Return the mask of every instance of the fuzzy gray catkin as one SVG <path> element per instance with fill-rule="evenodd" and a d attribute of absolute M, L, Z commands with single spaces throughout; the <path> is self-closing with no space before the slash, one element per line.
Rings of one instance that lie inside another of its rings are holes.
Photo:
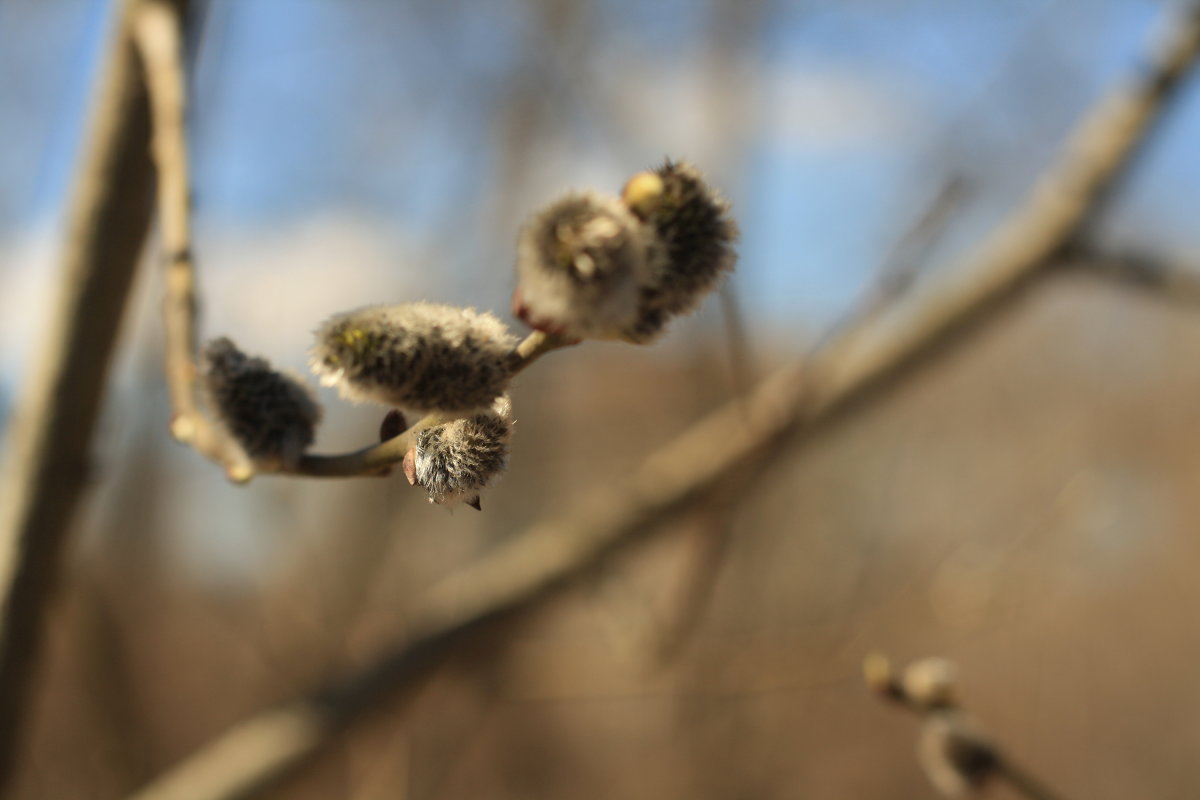
<path fill-rule="evenodd" d="M 431 503 L 450 504 L 462 501 L 479 508 L 479 493 L 496 476 L 507 467 L 511 434 L 511 404 L 506 396 L 497 399 L 489 411 L 422 430 L 417 435 L 412 457 L 410 480 L 426 489 Z"/>
<path fill-rule="evenodd" d="M 248 459 L 260 468 L 272 469 L 292 465 L 312 442 L 321 411 L 307 386 L 291 376 L 275 371 L 265 359 L 245 355 L 229 338 L 218 338 L 205 345 L 202 356 L 203 384 L 211 407 L 218 421 L 242 450 Z"/>
<path fill-rule="evenodd" d="M 491 406 L 493 400 L 504 392 L 511 378 L 514 362 L 512 354 L 517 342 L 504 324 L 493 315 L 469 309 L 431 303 L 420 302 L 389 306 L 369 307 L 331 317 L 317 329 L 310 364 L 324 385 L 336 387 L 343 398 L 355 402 L 370 402 L 399 407 L 419 415 L 437 411 L 460 413 Z"/>
<path fill-rule="evenodd" d="M 534 328 L 570 338 L 617 339 L 636 324 L 640 289 L 646 277 L 646 249 L 638 221 L 618 198 L 589 193 L 570 194 L 540 211 L 523 227 L 518 240 L 517 268 L 519 289 L 514 299 L 514 313 Z"/>
<path fill-rule="evenodd" d="M 738 237 L 737 225 L 729 214 L 730 206 L 703 178 L 695 167 L 687 163 L 668 161 L 651 173 L 640 173 L 625 186 L 624 199 L 634 213 L 652 233 L 647 237 L 649 274 L 641 287 L 637 323 L 627 338 L 640 343 L 650 341 L 660 333 L 670 318 L 693 310 L 724 275 L 733 269 L 737 257 L 732 246 Z M 657 183 L 642 176 L 657 177 Z"/>

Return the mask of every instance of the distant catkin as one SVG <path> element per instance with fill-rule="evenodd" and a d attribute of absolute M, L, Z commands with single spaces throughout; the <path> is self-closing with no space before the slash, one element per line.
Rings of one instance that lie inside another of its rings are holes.
<path fill-rule="evenodd" d="M 988 737 L 961 710 L 941 709 L 928 713 L 923 721 L 917 750 L 918 759 L 929 780 L 944 797 L 957 798 L 965 796 L 985 783 L 1001 766 L 1000 756 Z"/>
<path fill-rule="evenodd" d="M 461 501 L 479 508 L 479 492 L 507 466 L 511 433 L 511 405 L 507 396 L 497 399 L 489 411 L 422 430 L 417 434 L 414 449 L 406 466 L 409 480 L 426 489 L 431 503 L 450 504 Z"/>
<path fill-rule="evenodd" d="M 307 386 L 297 379 L 274 370 L 265 359 L 247 356 L 228 338 L 219 338 L 208 343 L 204 348 L 202 361 L 203 383 L 211 407 L 219 423 L 238 444 L 248 459 L 261 469 L 275 469 L 292 465 L 312 442 L 321 413 Z"/>
<path fill-rule="evenodd" d="M 647 248 L 639 222 L 619 199 L 589 192 L 570 194 L 540 211 L 523 227 L 518 240 L 517 269 L 518 289 L 514 296 L 514 314 L 536 329 L 572 338 L 619 339 L 636 324 L 640 289 L 645 280 Z"/>
<path fill-rule="evenodd" d="M 399 407 L 421 415 L 436 411 L 459 413 L 490 407 L 494 399 L 505 392 L 515 364 L 512 355 L 517 340 L 496 316 L 465 308 L 421 302 L 389 306 L 375 306 L 333 316 L 318 328 L 309 363 L 324 385 L 336 387 L 343 398 L 355 402 L 370 402 Z"/>
<path fill-rule="evenodd" d="M 901 683 L 904 694 L 913 705 L 922 709 L 947 708 L 956 704 L 957 668 L 954 663 L 943 658 L 927 657 L 913 662 L 907 666 L 902 675 Z"/>
<path fill-rule="evenodd" d="M 648 276 L 640 288 L 637 321 L 627 338 L 640 343 L 650 341 L 659 334 L 671 317 L 691 311 L 734 265 L 737 258 L 732 246 L 738 237 L 738 229 L 729 212 L 731 207 L 703 178 L 697 169 L 690 164 L 668 160 L 655 171 L 637 174 L 627 183 L 623 195 L 624 201 L 649 230 L 647 256 Z"/>

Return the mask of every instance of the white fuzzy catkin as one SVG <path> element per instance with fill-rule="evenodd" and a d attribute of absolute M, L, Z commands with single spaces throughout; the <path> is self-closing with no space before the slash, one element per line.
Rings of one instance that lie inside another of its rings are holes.
<path fill-rule="evenodd" d="M 480 491 L 507 466 L 511 433 L 511 403 L 505 396 L 497 399 L 489 411 L 422 430 L 417 434 L 413 462 L 415 483 L 426 489 L 431 502 L 446 505 L 462 501 L 478 507 Z"/>
<path fill-rule="evenodd" d="M 505 392 L 515 364 L 513 353 L 517 340 L 499 319 L 488 313 L 466 308 L 422 302 L 369 307 L 333 316 L 318 328 L 309 363 L 324 385 L 336 387 L 343 398 L 355 402 L 370 402 L 399 407 L 420 416 L 435 411 L 458 413 L 491 406 L 494 399 Z"/>
<path fill-rule="evenodd" d="M 514 299 L 514 313 L 536 329 L 572 338 L 612 339 L 621 337 L 636 324 L 641 286 L 645 283 L 647 246 L 640 223 L 618 198 L 588 192 L 567 195 L 536 214 L 523 228 L 519 236 L 517 250 L 518 291 Z"/>
<path fill-rule="evenodd" d="M 210 406 L 219 423 L 240 447 L 248 459 L 261 469 L 273 469 L 292 465 L 312 442 L 321 413 L 308 387 L 299 380 L 274 370 L 265 359 L 245 355 L 229 338 L 219 338 L 208 343 L 203 350 L 202 361 L 203 383 Z"/>

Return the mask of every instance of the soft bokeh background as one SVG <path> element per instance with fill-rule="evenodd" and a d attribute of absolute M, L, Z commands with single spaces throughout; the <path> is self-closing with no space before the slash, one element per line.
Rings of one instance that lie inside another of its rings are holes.
<path fill-rule="evenodd" d="M 437 579 L 615 475 L 737 391 L 738 377 L 797 356 L 847 309 L 947 179 L 965 186 L 948 231 L 927 256 L 931 280 L 1018 200 L 1084 109 L 1133 67 L 1164 6 L 1159 2 L 1060 0 L 841 2 L 565 0 L 209 0 L 197 14 L 191 125 L 204 329 L 302 371 L 311 330 L 328 314 L 370 303 L 426 298 L 507 312 L 515 231 L 529 212 L 568 188 L 618 189 L 626 176 L 668 155 L 696 161 L 733 201 L 744 236 L 730 294 L 743 320 L 749 352 L 732 364 L 728 324 L 715 299 L 650 349 L 597 343 L 548 357 L 520 382 L 512 469 L 484 498 L 484 514 L 431 507 L 397 478 L 326 483 L 266 477 L 237 489 L 198 456 L 170 442 L 159 360 L 158 275 L 143 270 L 96 448 L 96 474 L 59 606 L 20 798 L 120 797 L 240 718 L 365 662 L 404 633 L 406 605 Z M 388 713 L 276 793 L 280 797 L 532 798 L 933 797 L 912 758 L 914 721 L 871 700 L 857 675 L 863 654 L 878 647 L 905 658 L 937 652 L 961 662 L 969 704 L 1016 756 L 1071 798 L 1195 797 L 1200 786 L 1200 696 L 1193 680 L 1200 646 L 1197 520 L 1200 516 L 1200 312 L 1075 275 L 1056 276 L 931 369 L 774 468 L 749 492 L 698 507 L 655 541 L 579 587 L 488 661 L 443 677 L 403 712 Z M 6 413 L 45 323 L 72 169 L 110 10 L 102 0 L 0 0 L 0 408 Z M 1200 84 L 1191 85 L 1095 230 L 1104 246 L 1144 248 L 1180 264 L 1200 262 Z M 352 449 L 375 436 L 380 411 L 343 406 L 329 393 L 320 449 Z M 714 551 L 719 569 L 690 596 Z"/>

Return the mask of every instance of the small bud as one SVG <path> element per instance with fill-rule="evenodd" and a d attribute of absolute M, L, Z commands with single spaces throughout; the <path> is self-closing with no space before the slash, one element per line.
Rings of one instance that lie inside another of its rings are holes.
<path fill-rule="evenodd" d="M 737 227 L 729 213 L 729 204 L 710 187 L 692 165 L 668 161 L 653 173 L 661 183 L 661 189 L 639 173 L 627 184 L 625 196 L 631 210 L 653 233 L 653 243 L 647 259 L 650 274 L 640 293 L 637 324 L 627 338 L 639 343 L 647 342 L 659 334 L 670 318 L 694 309 L 725 273 L 732 270 L 737 257 L 731 245 L 738 237 Z"/>
<path fill-rule="evenodd" d="M 889 696 L 893 695 L 896 689 L 894 672 L 889 659 L 881 653 L 873 652 L 864 659 L 863 668 L 863 676 L 868 689 L 880 695 Z"/>
<path fill-rule="evenodd" d="M 928 657 L 909 664 L 904 671 L 901 683 L 904 694 L 915 706 L 925 709 L 952 707 L 956 702 L 957 669 L 954 663 L 942 658 Z"/>
<path fill-rule="evenodd" d="M 929 780 L 942 795 L 949 798 L 962 797 L 983 785 L 1001 766 L 1000 755 L 983 731 L 960 711 L 942 709 L 928 714 L 922 724 L 917 753 L 918 759 Z"/>
<path fill-rule="evenodd" d="M 407 455 L 404 463 L 405 473 L 409 480 L 425 488 L 432 503 L 445 504 L 462 501 L 479 508 L 478 493 L 507 466 L 511 432 L 511 406 L 507 397 L 500 397 L 489 411 L 422 430 L 417 435 L 411 462 Z"/>
<path fill-rule="evenodd" d="M 245 355 L 229 338 L 220 338 L 207 343 L 203 353 L 203 379 L 209 402 L 216 418 L 253 464 L 259 468 L 274 469 L 292 465 L 312 442 L 321 413 L 307 386 L 297 379 L 273 370 L 265 359 Z M 239 476 L 230 474 L 237 481 Z"/>
<path fill-rule="evenodd" d="M 618 199 L 592 193 L 570 194 L 536 214 L 523 228 L 518 239 L 517 268 L 518 287 L 514 295 L 514 313 L 533 328 L 569 338 L 620 339 L 637 321 L 639 288 L 644 281 L 646 245 L 640 223 Z"/>
<path fill-rule="evenodd" d="M 422 416 L 433 411 L 457 413 L 488 407 L 505 389 L 512 375 L 512 352 L 517 342 L 503 323 L 493 315 L 468 309 L 429 303 L 413 303 L 397 305 L 369 307 L 331 317 L 318 328 L 310 365 L 324 385 L 337 387 L 342 397 L 353 402 L 372 402 L 400 407 Z"/>
<path fill-rule="evenodd" d="M 662 178 L 656 172 L 644 171 L 636 174 L 626 182 L 621 195 L 622 200 L 633 213 L 640 218 L 645 219 L 658 208 L 662 201 L 665 188 Z"/>
<path fill-rule="evenodd" d="M 415 448 L 410 448 L 405 454 L 402 464 L 402 469 L 407 481 L 410 486 L 415 485 L 417 480 L 416 465 L 416 452 Z"/>

